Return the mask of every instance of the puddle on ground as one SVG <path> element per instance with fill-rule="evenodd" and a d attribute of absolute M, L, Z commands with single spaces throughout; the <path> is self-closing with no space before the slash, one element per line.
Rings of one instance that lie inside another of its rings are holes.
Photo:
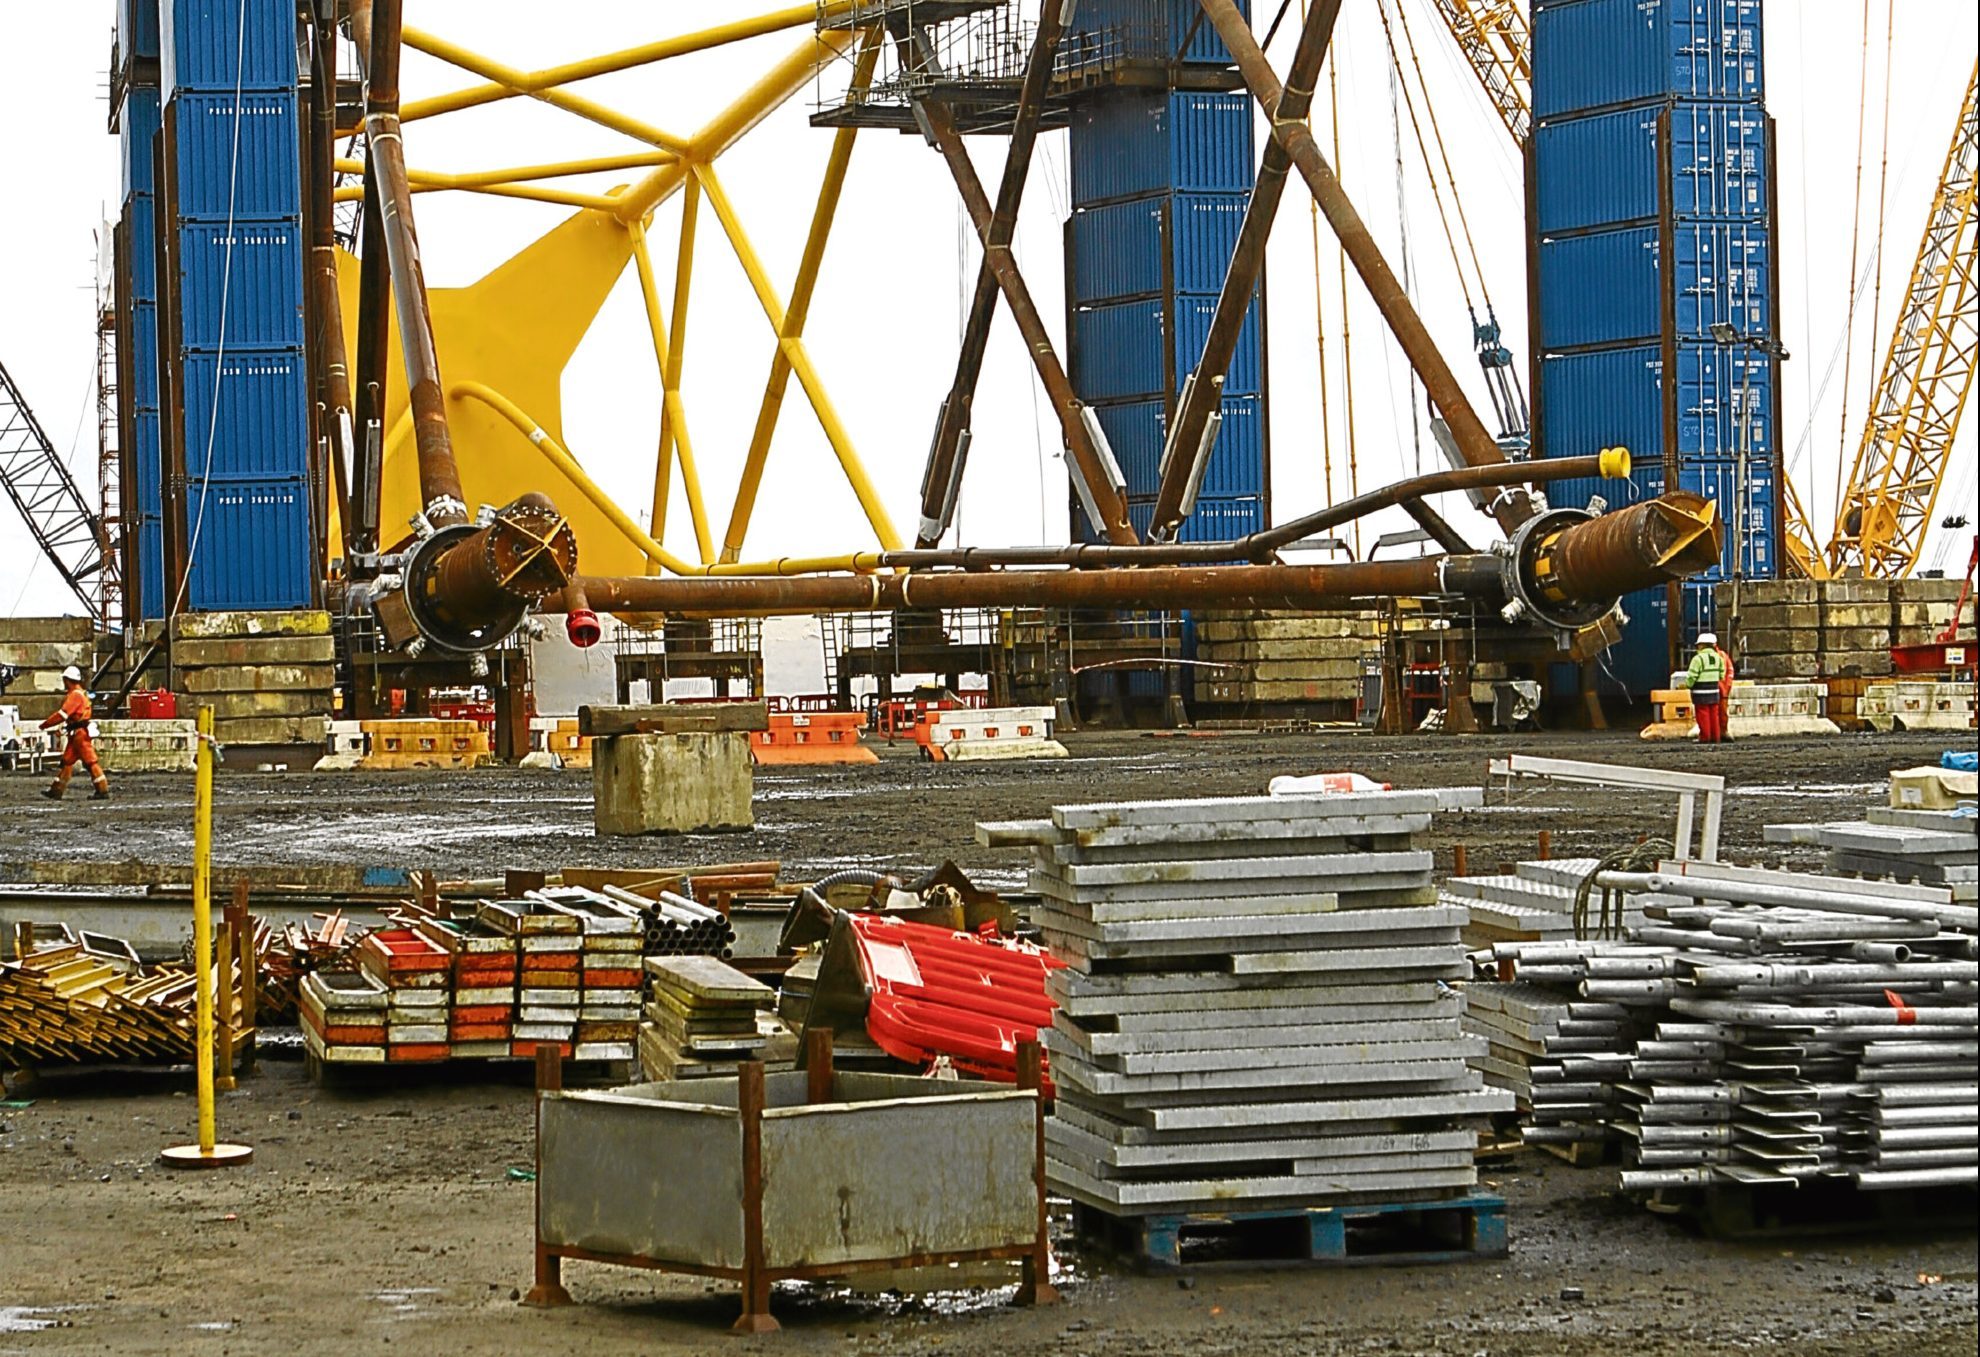
<path fill-rule="evenodd" d="M 1832 798 L 1847 795 L 1861 795 L 1881 800 L 1887 793 L 1887 782 L 1873 782 L 1838 784 L 1806 783 L 1744 786 L 1727 788 L 1730 793 L 1741 796 L 1758 795 Z"/>
<path fill-rule="evenodd" d="M 230 1320 L 201 1321 L 187 1326 L 193 1330 L 205 1332 L 232 1332 L 236 1326 L 235 1321 Z"/>

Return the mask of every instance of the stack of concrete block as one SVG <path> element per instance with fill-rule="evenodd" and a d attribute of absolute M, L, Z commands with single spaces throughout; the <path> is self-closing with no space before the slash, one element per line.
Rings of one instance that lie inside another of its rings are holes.
<path fill-rule="evenodd" d="M 1319 613 L 1275 612 L 1224 612 L 1200 614 L 1196 623 L 1196 660 L 1222 667 L 1198 670 L 1194 690 L 1199 703 L 1221 705 L 1295 704 L 1305 702 L 1352 702 L 1359 696 L 1362 661 L 1380 648 L 1383 622 L 1380 613 L 1365 611 Z"/>
<path fill-rule="evenodd" d="M 1964 581 L 1957 579 L 1913 579 L 1897 581 L 1892 588 L 1894 643 L 1901 646 L 1929 644 L 1936 641 L 1950 624 L 1954 627 L 1953 640 L 1971 645 L 1976 641 L 1976 596 L 1969 592 L 1962 610 L 1959 603 Z"/>
<path fill-rule="evenodd" d="M 184 712 L 208 705 L 214 709 L 216 737 L 223 746 L 325 745 L 334 702 L 335 646 L 328 612 L 302 610 L 277 612 L 219 612 L 180 615 L 172 621 L 172 660 Z"/>
<path fill-rule="evenodd" d="M 1821 610 L 1821 673 L 1826 675 L 1874 677 L 1892 673 L 1890 650 L 1894 638 L 1892 582 L 1879 579 L 1838 579 L 1819 582 L 1818 588 Z"/>
<path fill-rule="evenodd" d="M 0 701 L 18 707 L 23 723 L 32 726 L 60 707 L 65 689 L 60 675 L 67 666 L 77 666 L 87 675 L 95 668 L 94 623 L 87 617 L 0 617 L 0 663 L 14 667 L 20 672 Z"/>
<path fill-rule="evenodd" d="M 1805 580 L 1742 581 L 1737 587 L 1736 609 L 1733 584 L 1719 584 L 1715 590 L 1716 615 L 1721 619 L 1720 642 L 1734 655 L 1738 675 L 1760 682 L 1797 678 L 1812 678 L 1822 673 L 1822 610 L 1816 582 Z"/>
<path fill-rule="evenodd" d="M 1435 793 L 1395 792 L 1057 807 L 1050 822 L 979 826 L 981 841 L 1033 845 L 1032 883 L 1045 897 L 1032 916 L 1055 955 L 1069 962 L 1046 980 L 1058 1012 L 1045 1033 L 1057 1097 L 1047 1129 L 1048 1179 L 1055 1188 L 1113 1215 L 1449 1198 L 1475 1185 L 1476 1119 L 1513 1104 L 1466 1065 L 1487 1043 L 1462 1033 L 1458 1001 L 1444 983 L 1464 976 L 1463 908 L 1427 904 L 1396 907 L 1370 892 L 1377 853 L 1356 852 L 1353 840 L 1419 833 L 1438 804 Z"/>

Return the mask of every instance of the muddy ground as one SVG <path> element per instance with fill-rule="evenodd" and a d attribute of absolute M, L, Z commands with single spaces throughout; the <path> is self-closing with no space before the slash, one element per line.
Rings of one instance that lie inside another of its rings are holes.
<path fill-rule="evenodd" d="M 349 1354 L 409 1348 L 468 1357 L 538 1350 L 614 1353 L 730 1350 L 728 1288 L 573 1263 L 566 1273 L 579 1307 L 545 1314 L 514 1304 L 528 1283 L 531 1187 L 508 1172 L 531 1163 L 528 1090 L 520 1077 L 398 1075 L 312 1087 L 294 1059 L 271 1058 L 220 1105 L 222 1133 L 255 1145 L 249 1167 L 183 1177 L 153 1166 L 158 1149 L 191 1136 L 194 1114 L 183 1077 L 104 1074 L 44 1078 L 31 1105 L 0 1107 L 0 1352 Z M 1007 1308 L 1008 1274 L 922 1276 L 876 1294 L 793 1288 L 776 1299 L 787 1332 L 762 1344 L 794 1352 L 995 1354 L 1290 1353 L 1679 1354 L 1771 1351 L 1810 1356 L 1973 1354 L 1978 1342 L 1974 1229 L 1727 1243 L 1701 1238 L 1606 1191 L 1607 1175 L 1528 1151 L 1484 1174 L 1511 1202 L 1512 1256 L 1445 1266 L 1135 1275 L 1069 1243 L 1062 1251 L 1064 1305 L 1037 1313 Z M 911 869 L 952 857 L 985 880 L 1015 883 L 1020 857 L 974 846 L 975 820 L 1038 815 L 1053 803 L 1257 791 L 1275 773 L 1351 768 L 1401 786 L 1480 784 L 1488 756 L 1510 750 L 1725 773 L 1731 788 L 1725 843 L 1732 858 L 1781 860 L 1759 842 L 1763 823 L 1858 815 L 1889 769 L 1934 760 L 1945 740 L 1898 737 L 1645 746 L 1623 735 L 1373 740 L 1341 735 L 1206 739 L 1077 736 L 1064 763 L 926 766 L 897 751 L 876 767 L 769 771 L 759 778 L 756 833 L 675 840 L 599 841 L 589 831 L 587 778 L 580 774 L 223 775 L 218 797 L 218 856 L 236 862 L 370 862 L 484 877 L 510 865 L 699 863 L 780 856 L 795 876 L 855 862 Z M 0 777 L 0 858 L 186 859 L 186 779 L 124 777 L 111 804 L 44 803 L 27 777 Z M 1672 827 L 1669 802 L 1631 795 L 1532 786 L 1438 827 L 1440 861 L 1462 840 L 1477 871 L 1531 853 L 1538 829 L 1551 828 L 1555 855 L 1592 855 Z"/>

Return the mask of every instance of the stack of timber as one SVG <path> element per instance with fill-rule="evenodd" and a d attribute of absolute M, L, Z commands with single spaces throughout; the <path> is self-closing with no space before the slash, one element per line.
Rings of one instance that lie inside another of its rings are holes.
<path fill-rule="evenodd" d="M 1318 614 L 1280 611 L 1201 613 L 1195 623 L 1197 661 L 1218 667 L 1198 669 L 1194 682 L 1195 703 L 1200 707 L 1237 708 L 1320 706 L 1323 718 L 1351 719 L 1360 694 L 1363 659 L 1380 651 L 1384 625 L 1382 614 L 1367 610 Z"/>
<path fill-rule="evenodd" d="M 798 1049 L 795 1034 L 775 1015 L 776 994 L 770 988 L 712 957 L 669 956 L 647 958 L 645 965 L 651 992 L 638 1033 L 639 1058 L 646 1079 L 664 1081 L 734 1075 L 740 1061 L 760 1060 L 773 1070 L 794 1068 Z"/>
<path fill-rule="evenodd" d="M 1625 1191 L 1841 1183 L 1867 1190 L 1972 1186 L 1980 1177 L 1975 1138 L 1975 1058 L 1980 1055 L 1980 911 L 1954 901 L 1950 890 L 1718 865 L 1665 863 L 1645 879 L 1616 873 L 1618 886 L 1652 884 L 1686 896 L 1684 903 L 1650 905 L 1648 921 L 1623 942 L 1499 944 L 1494 958 L 1520 981 L 1574 994 L 1568 1017 L 1531 1066 L 1532 1141 L 1607 1141 L 1620 1146 Z"/>
<path fill-rule="evenodd" d="M 582 1007 L 581 991 L 583 927 L 579 916 L 532 895 L 523 898 L 482 902 L 476 915 L 479 922 L 515 941 L 519 956 L 517 1011 L 511 1046 L 512 1055 L 532 1057 L 541 1044 L 554 1045 L 565 1059 L 573 1056 Z"/>
<path fill-rule="evenodd" d="M 449 953 L 414 928 L 377 929 L 364 937 L 354 951 L 359 970 L 385 990 L 385 1059 L 388 1063 L 442 1061 L 451 1057 L 449 1022 L 451 959 Z"/>
<path fill-rule="evenodd" d="M 335 645 L 327 611 L 183 613 L 171 620 L 171 658 L 186 708 L 213 707 L 216 738 L 222 746 L 325 746 L 334 703 Z"/>
<path fill-rule="evenodd" d="M 1048 1128 L 1048 1178 L 1056 1188 L 1109 1216 L 1252 1212 L 1394 1202 L 1448 1202 L 1474 1188 L 1477 1119 L 1513 1105 L 1465 1063 L 1486 1044 L 1461 1032 L 1459 999 L 1444 982 L 1464 976 L 1464 908 L 1436 905 L 1427 856 L 1413 847 L 1439 802 L 1434 791 L 1059 806 L 1049 822 L 979 826 L 981 841 L 1033 845 L 1032 887 L 1045 897 L 1032 916 L 1055 954 L 1069 963 L 1046 981 L 1059 1009 L 1046 1037 L 1058 1096 Z"/>
<path fill-rule="evenodd" d="M 60 673 L 73 664 L 88 675 L 95 665 L 94 627 L 89 618 L 56 617 L 50 618 L 0 617 L 0 663 L 20 671 L 0 701 L 19 708 L 22 721 L 31 726 L 60 708 L 66 690 Z"/>
<path fill-rule="evenodd" d="M 56 1064 L 143 1063 L 183 1063 L 194 1058 L 194 984 L 192 972 L 181 966 L 142 967 L 127 945 L 85 934 L 80 940 L 38 945 L 28 955 L 0 963 L 0 1066 L 35 1068 Z M 239 969 L 236 965 L 228 990 L 239 984 Z"/>

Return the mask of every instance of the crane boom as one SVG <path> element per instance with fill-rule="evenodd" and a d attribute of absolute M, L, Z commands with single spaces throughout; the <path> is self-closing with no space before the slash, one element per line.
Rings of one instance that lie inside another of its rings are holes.
<path fill-rule="evenodd" d="M 1976 254 L 1976 174 L 1980 137 L 1976 137 L 1976 66 L 1968 87 L 1842 500 L 1825 559 L 1830 575 L 1858 567 L 1867 577 L 1900 578 L 1911 572 L 1920 557 L 1974 377 L 1980 340 Z"/>
<path fill-rule="evenodd" d="M 0 364 L 0 483 L 38 544 L 90 614 L 95 615 L 98 604 L 91 585 L 103 568 L 106 550 L 102 526 L 4 366 Z"/>
<path fill-rule="evenodd" d="M 1525 146 L 1531 132 L 1531 41 L 1529 24 L 1518 0 L 1433 0 L 1435 7 L 1516 145 Z"/>

